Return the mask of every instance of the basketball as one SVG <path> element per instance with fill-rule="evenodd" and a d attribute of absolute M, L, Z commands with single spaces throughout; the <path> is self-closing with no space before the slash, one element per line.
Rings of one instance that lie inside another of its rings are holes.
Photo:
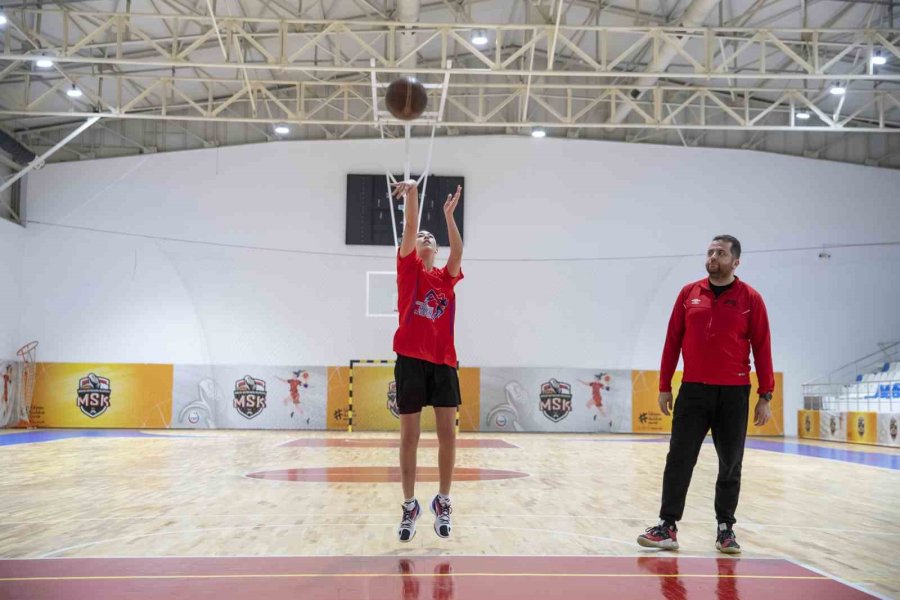
<path fill-rule="evenodd" d="M 407 77 L 402 77 L 393 81 L 388 87 L 386 97 L 386 107 L 395 118 L 402 120 L 413 120 L 421 116 L 425 110 L 427 103 L 427 95 L 424 85 L 416 79 Z"/>

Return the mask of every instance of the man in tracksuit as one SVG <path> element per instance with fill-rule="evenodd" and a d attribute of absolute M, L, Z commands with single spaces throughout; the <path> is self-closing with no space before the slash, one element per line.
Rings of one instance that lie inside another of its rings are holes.
<path fill-rule="evenodd" d="M 669 323 L 661 363 L 658 401 L 663 414 L 668 415 L 673 403 L 671 381 L 681 353 L 684 360 L 683 380 L 674 409 L 671 440 L 665 466 L 659 523 L 637 538 L 641 546 L 678 550 L 676 521 L 681 520 L 693 468 L 706 435 L 710 428 L 719 463 L 715 494 L 715 511 L 718 524 L 716 546 L 719 551 L 730 554 L 741 552 L 732 529 L 739 497 L 742 461 L 747 427 L 750 390 L 750 352 L 752 348 L 759 384 L 754 420 L 756 426 L 764 425 L 771 417 L 770 404 L 774 383 L 769 326 L 766 307 L 759 293 L 733 274 L 740 262 L 741 244 L 733 235 L 715 236 L 707 251 L 706 267 L 709 277 L 685 286 L 676 300 Z"/>

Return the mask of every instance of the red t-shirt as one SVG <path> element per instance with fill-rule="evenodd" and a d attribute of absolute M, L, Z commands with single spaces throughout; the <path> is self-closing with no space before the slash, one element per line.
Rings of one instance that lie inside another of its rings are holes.
<path fill-rule="evenodd" d="M 454 341 L 454 328 L 456 305 L 454 287 L 464 276 L 461 269 L 457 277 L 451 277 L 445 268 L 433 268 L 430 272 L 426 270 L 423 262 L 414 251 L 405 257 L 400 257 L 398 250 L 397 272 L 399 325 L 394 337 L 393 348 L 397 354 L 438 364 L 445 364 L 456 368 L 458 364 Z"/>

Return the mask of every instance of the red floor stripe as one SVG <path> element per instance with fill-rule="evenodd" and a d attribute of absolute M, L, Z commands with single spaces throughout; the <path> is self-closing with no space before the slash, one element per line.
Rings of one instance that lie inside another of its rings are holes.
<path fill-rule="evenodd" d="M 624 600 L 684 600 L 690 598 L 725 600 L 776 600 L 804 598 L 819 600 L 853 600 L 873 597 L 787 561 L 777 560 L 635 557 L 484 557 L 366 557 L 70 559 L 0 561 L 0 598 L 65 598 L 69 600 L 120 598 L 147 600 L 154 598 L 236 599 L 250 598 L 257 600 L 356 598 L 367 600 L 522 600 L 555 597 L 577 600 L 612 598 Z M 111 577 L 123 579 L 66 579 L 73 577 Z"/>

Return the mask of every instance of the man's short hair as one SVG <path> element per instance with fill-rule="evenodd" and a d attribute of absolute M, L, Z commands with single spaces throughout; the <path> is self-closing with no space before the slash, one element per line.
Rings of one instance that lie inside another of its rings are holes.
<path fill-rule="evenodd" d="M 725 234 L 721 235 L 718 235 L 713 238 L 713 241 L 729 242 L 731 245 L 731 254 L 735 259 L 739 259 L 741 254 L 741 244 L 739 240 L 733 236 Z"/>

